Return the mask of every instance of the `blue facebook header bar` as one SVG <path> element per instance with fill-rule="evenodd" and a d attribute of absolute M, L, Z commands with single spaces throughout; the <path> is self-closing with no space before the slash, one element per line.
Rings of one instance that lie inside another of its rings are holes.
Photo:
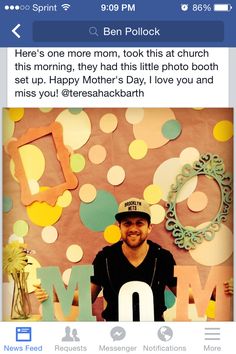
<path fill-rule="evenodd" d="M 198 46 L 231 47 L 236 46 L 236 8 L 233 4 L 216 1 L 179 1 L 167 0 L 163 1 L 157 0 L 116 0 L 112 1 L 90 0 L 47 1 L 32 1 L 2 0 L 0 6 L 0 46 L 4 47 L 29 46 L 91 46 L 91 42 L 94 47 L 105 46 L 166 46 Z"/>
<path fill-rule="evenodd" d="M 87 43 L 92 42 L 106 44 L 106 42 L 127 43 L 134 43 L 145 42 L 146 44 L 150 42 L 155 44 L 166 42 L 170 43 L 181 42 L 222 42 L 224 39 L 224 23 L 221 21 L 137 21 L 118 21 L 114 22 L 102 21 L 37 21 L 33 23 L 33 40 L 40 43 L 51 42 L 70 42 L 74 43 L 83 42 Z"/>

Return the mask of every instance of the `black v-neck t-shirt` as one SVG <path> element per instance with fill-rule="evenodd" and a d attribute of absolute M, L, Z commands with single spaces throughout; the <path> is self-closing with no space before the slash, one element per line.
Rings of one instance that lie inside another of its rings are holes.
<path fill-rule="evenodd" d="M 173 277 L 175 261 L 171 253 L 152 241 L 148 241 L 149 247 L 148 253 L 140 265 L 136 267 L 131 264 L 122 252 L 122 241 L 120 241 L 112 246 L 108 246 L 98 253 L 93 262 L 94 270 L 94 275 L 91 279 L 92 283 L 101 286 L 103 289 L 103 294 L 106 301 L 107 305 L 102 314 L 103 318 L 107 321 L 118 321 L 118 296 L 120 288 L 126 283 L 132 281 L 139 281 L 147 283 L 152 288 L 154 301 L 154 317 L 155 321 L 163 321 L 163 313 L 166 309 L 164 298 L 164 291 L 166 286 L 176 286 L 176 278 Z M 139 314 L 138 297 L 133 297 L 133 321 L 139 321 Z"/>

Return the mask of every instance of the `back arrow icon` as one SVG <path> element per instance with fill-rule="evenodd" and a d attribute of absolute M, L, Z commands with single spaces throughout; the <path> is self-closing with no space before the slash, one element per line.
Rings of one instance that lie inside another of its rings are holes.
<path fill-rule="evenodd" d="M 18 24 L 12 29 L 12 33 L 18 38 L 22 37 L 16 32 L 17 30 L 17 29 L 22 25 Z"/>

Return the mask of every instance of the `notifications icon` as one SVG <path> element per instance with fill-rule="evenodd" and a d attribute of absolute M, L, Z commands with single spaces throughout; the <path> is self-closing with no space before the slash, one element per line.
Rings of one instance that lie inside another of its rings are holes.
<path fill-rule="evenodd" d="M 112 337 L 113 341 L 118 341 L 124 339 L 126 335 L 126 332 L 124 328 L 122 327 L 117 326 L 113 328 L 112 329 L 110 333 L 111 337 Z"/>
<path fill-rule="evenodd" d="M 166 341 L 164 342 L 171 340 L 173 336 L 173 332 L 171 328 L 167 326 L 163 326 L 161 327 L 160 327 L 157 334 L 158 334 L 158 338 L 162 341 Z"/>
<path fill-rule="evenodd" d="M 89 27 L 89 33 L 92 35 L 98 36 L 98 32 L 97 27 L 93 26 L 91 27 Z"/>

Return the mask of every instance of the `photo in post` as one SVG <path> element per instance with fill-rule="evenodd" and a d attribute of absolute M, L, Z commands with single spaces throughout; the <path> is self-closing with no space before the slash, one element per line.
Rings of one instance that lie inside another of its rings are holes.
<path fill-rule="evenodd" d="M 5 108 L 3 112 L 3 263 L 4 278 L 3 285 L 4 320 L 104 321 L 232 321 L 233 227 L 232 173 L 233 169 L 233 109 L 227 108 L 63 108 Z M 35 289 L 41 289 L 45 291 L 46 301 L 38 301 L 35 295 Z"/>

